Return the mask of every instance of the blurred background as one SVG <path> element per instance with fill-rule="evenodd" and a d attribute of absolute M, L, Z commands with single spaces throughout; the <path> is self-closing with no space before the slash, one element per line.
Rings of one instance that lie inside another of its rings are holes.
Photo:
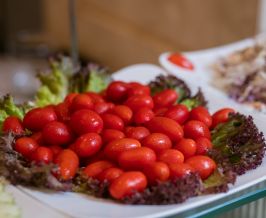
<path fill-rule="evenodd" d="M 35 80 L 32 80 L 32 73 L 46 66 L 45 58 L 51 54 L 61 51 L 69 53 L 71 45 L 71 24 L 70 20 L 71 2 L 77 7 L 71 9 L 77 15 L 71 20 L 76 19 L 76 31 L 79 54 L 85 60 L 95 61 L 109 67 L 114 71 L 127 65 L 146 62 L 157 63 L 159 54 L 166 51 L 188 51 L 202 49 L 222 45 L 253 36 L 265 30 L 266 15 L 262 13 L 265 7 L 264 0 L 157 0 L 56 0 L 0 0 L 0 94 L 10 92 L 15 95 L 30 96 L 37 85 Z"/>

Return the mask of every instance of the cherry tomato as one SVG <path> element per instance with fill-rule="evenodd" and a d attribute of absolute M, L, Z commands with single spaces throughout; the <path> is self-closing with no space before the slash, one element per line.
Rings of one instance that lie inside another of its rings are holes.
<path fill-rule="evenodd" d="M 70 106 L 74 98 L 78 95 L 80 94 L 77 93 L 70 93 L 65 97 L 64 102 L 68 107 Z"/>
<path fill-rule="evenodd" d="M 105 113 L 101 115 L 102 120 L 103 120 L 105 130 L 106 129 L 112 129 L 123 130 L 124 128 L 124 123 L 122 119 L 118 116 L 113 114 L 107 113 Z"/>
<path fill-rule="evenodd" d="M 164 107 L 160 108 L 155 108 L 154 111 L 155 116 L 164 116 L 164 114 L 168 111 L 168 107 Z"/>
<path fill-rule="evenodd" d="M 162 151 L 158 156 L 158 160 L 159 160 L 167 164 L 172 164 L 183 163 L 184 161 L 184 155 L 179 151 L 175 149 L 166 149 Z"/>
<path fill-rule="evenodd" d="M 32 153 L 31 158 L 31 159 L 37 163 L 37 164 L 41 164 L 42 163 L 47 164 L 53 161 L 53 153 L 51 149 L 47 147 L 41 146 L 40 146 Z"/>
<path fill-rule="evenodd" d="M 54 121 L 49 123 L 43 128 L 42 132 L 42 136 L 45 142 L 51 145 L 55 144 L 59 145 L 63 145 L 69 143 L 72 139 L 72 135 L 70 129 L 63 123 L 56 121 Z"/>
<path fill-rule="evenodd" d="M 213 122 L 212 123 L 212 128 L 215 128 L 218 124 L 227 122 L 228 120 L 229 114 L 231 113 L 235 113 L 235 110 L 231 108 L 224 108 L 220 110 L 219 110 L 212 115 Z"/>
<path fill-rule="evenodd" d="M 49 108 L 37 108 L 33 109 L 26 113 L 23 120 L 23 126 L 28 129 L 32 131 L 38 131 L 42 130 L 43 127 L 50 122 L 58 120 L 55 112 L 52 107 L 47 107 Z"/>
<path fill-rule="evenodd" d="M 83 109 L 93 109 L 94 106 L 92 98 L 85 94 L 80 94 L 75 97 L 74 98 L 70 106 L 70 109 L 72 112 Z"/>
<path fill-rule="evenodd" d="M 141 172 L 137 171 L 129 171 L 131 172 L 126 172 L 112 182 L 112 183 L 109 187 L 109 191 L 112 197 L 116 199 L 122 199 L 127 196 L 129 196 L 134 193 L 137 192 L 142 192 L 147 186 L 147 179 L 145 175 Z"/>
<path fill-rule="evenodd" d="M 114 164 L 108 161 L 104 160 L 100 161 L 99 161 L 89 164 L 83 171 L 83 172 L 86 176 L 94 178 L 98 177 L 103 171 L 112 167 L 114 167 Z"/>
<path fill-rule="evenodd" d="M 127 96 L 128 85 L 124 82 L 120 81 L 115 81 L 111 83 L 110 83 L 108 87 L 107 88 L 106 92 L 107 96 L 108 99 L 114 102 L 120 102 L 124 100 Z"/>
<path fill-rule="evenodd" d="M 104 101 L 103 97 L 99 94 L 92 92 L 86 92 L 85 94 L 89 96 L 92 100 L 94 104 L 96 103 L 103 102 L 104 102 Z"/>
<path fill-rule="evenodd" d="M 140 109 L 141 108 L 146 107 L 152 109 L 154 107 L 153 98 L 148 95 L 135 95 L 130 97 L 129 97 L 124 104 L 129 107 L 134 111 L 136 111 Z"/>
<path fill-rule="evenodd" d="M 195 140 L 200 137 L 206 137 L 206 138 L 210 139 L 210 132 L 208 128 L 203 122 L 195 120 L 189 120 L 184 126 L 184 131 L 185 137 L 190 138 Z"/>
<path fill-rule="evenodd" d="M 109 102 L 97 102 L 99 103 L 95 103 L 94 107 L 94 111 L 99 114 L 103 114 L 103 113 L 111 111 L 114 107 L 114 104 Z"/>
<path fill-rule="evenodd" d="M 195 155 L 197 149 L 197 145 L 195 141 L 191 139 L 188 139 L 184 138 L 182 139 L 176 144 L 174 148 L 178 150 L 183 153 L 183 154 L 185 158 L 186 159 L 194 155 Z"/>
<path fill-rule="evenodd" d="M 107 169 L 106 169 L 101 172 L 97 178 L 100 182 L 102 182 L 106 181 L 110 184 L 117 178 L 121 176 L 123 174 L 123 170 L 119 169 L 121 168 L 112 167 Z"/>
<path fill-rule="evenodd" d="M 36 141 L 38 145 L 43 145 L 44 144 L 44 140 L 42 134 L 42 132 L 38 132 L 34 133 L 29 137 Z"/>
<path fill-rule="evenodd" d="M 124 122 L 126 124 L 130 123 L 131 119 L 132 119 L 133 113 L 131 109 L 127 106 L 123 105 L 117 105 L 112 109 L 111 113 L 112 113 L 120 117 Z"/>
<path fill-rule="evenodd" d="M 171 107 L 165 112 L 164 116 L 170 118 L 174 120 L 180 124 L 182 124 L 186 122 L 188 120 L 189 116 L 189 112 L 188 108 L 184 105 L 180 104 L 176 104 L 178 105 L 175 105 Z"/>
<path fill-rule="evenodd" d="M 134 95 L 150 95 L 150 88 L 148 86 L 140 85 L 142 84 L 135 85 L 129 84 L 129 88 L 127 94 L 128 97 L 130 97 Z"/>
<path fill-rule="evenodd" d="M 141 147 L 141 145 L 139 141 L 134 139 L 128 138 L 124 138 L 122 139 L 118 139 L 111 142 L 107 144 L 105 148 L 104 149 L 104 153 L 108 159 L 109 158 L 111 160 L 117 160 L 120 155 L 123 151 L 130 150 L 139 147 Z"/>
<path fill-rule="evenodd" d="M 151 132 L 159 132 L 164 134 L 168 136 L 172 141 L 176 142 L 183 138 L 184 133 L 182 127 L 175 121 L 169 118 L 163 117 L 161 117 L 157 116 L 159 117 L 154 117 L 151 121 L 147 122 L 146 125 Z"/>
<path fill-rule="evenodd" d="M 193 64 L 186 58 L 182 55 L 177 53 L 172 53 L 174 54 L 171 54 L 168 58 L 169 61 L 178 66 L 188 70 L 193 70 L 194 68 Z"/>
<path fill-rule="evenodd" d="M 171 89 L 167 89 L 160 92 L 153 96 L 153 98 L 154 104 L 156 108 L 167 107 L 171 106 L 172 105 L 177 101 L 178 97 L 178 95 L 175 90 Z"/>
<path fill-rule="evenodd" d="M 24 128 L 23 128 L 21 120 L 15 116 L 10 116 L 6 118 L 3 123 L 2 130 L 3 132 L 8 133 L 6 132 L 11 132 L 17 134 L 23 134 L 24 132 Z"/>
<path fill-rule="evenodd" d="M 54 109 L 55 112 L 57 116 L 59 121 L 66 122 L 70 120 L 70 117 L 69 108 L 67 104 L 63 102 L 64 103 L 61 103 L 55 106 Z"/>
<path fill-rule="evenodd" d="M 54 163 L 58 165 L 59 168 L 56 174 L 59 178 L 63 180 L 67 180 L 72 179 L 75 175 L 78 169 L 79 163 L 79 159 L 75 152 L 69 149 L 64 149 L 55 157 L 54 162 Z"/>
<path fill-rule="evenodd" d="M 132 138 L 140 141 L 150 134 L 150 132 L 146 127 L 138 126 L 136 127 L 126 127 L 125 132 L 125 133 L 128 138 Z"/>
<path fill-rule="evenodd" d="M 213 159 L 209 158 L 211 157 L 200 155 L 196 155 L 198 156 L 194 156 L 187 159 L 185 163 L 189 164 L 192 168 L 194 168 L 196 172 L 198 172 L 200 176 L 203 180 L 209 177 L 213 172 L 216 168 L 216 164 Z"/>
<path fill-rule="evenodd" d="M 133 149 L 125 151 L 124 151 L 119 155 L 118 159 L 119 165 L 120 165 L 122 169 L 129 170 L 141 170 L 147 166 L 148 165 L 156 161 L 156 156 L 155 152 L 151 149 L 146 147 L 140 147 Z"/>
<path fill-rule="evenodd" d="M 151 109 L 144 107 L 142 108 L 141 108 L 135 112 L 134 117 L 133 119 L 136 124 L 143 124 L 149 121 L 155 116 L 153 111 Z"/>
<path fill-rule="evenodd" d="M 163 182 L 168 180 L 170 173 L 168 165 L 163 162 L 155 162 L 145 167 L 143 171 L 147 178 L 150 184 L 153 185 L 157 183 L 158 181 Z"/>
<path fill-rule="evenodd" d="M 80 157 L 88 157 L 93 155 L 97 153 L 100 149 L 102 145 L 102 141 L 101 136 L 95 133 L 87 133 L 83 135 L 82 135 L 75 141 L 74 150 L 78 155 Z"/>
<path fill-rule="evenodd" d="M 150 148 L 156 152 L 157 153 L 159 153 L 166 149 L 168 149 L 172 147 L 172 143 L 168 136 L 164 134 L 160 133 L 153 133 L 147 136 L 147 137 L 143 139 L 142 144 L 144 146 Z"/>
<path fill-rule="evenodd" d="M 70 125 L 73 131 L 74 131 L 79 135 L 91 132 L 99 133 L 102 131 L 103 127 L 103 121 L 101 117 L 96 113 L 93 111 L 84 109 L 82 110 L 76 111 L 71 117 L 70 121 Z"/>
<path fill-rule="evenodd" d="M 38 145 L 36 141 L 29 137 L 21 137 L 16 140 L 14 147 L 15 150 L 24 156 L 24 157 L 29 158 L 34 151 L 38 148 Z"/>
<path fill-rule="evenodd" d="M 171 179 L 178 179 L 183 177 L 194 172 L 195 172 L 194 168 L 189 165 L 190 164 L 183 163 L 180 163 L 176 164 L 169 164 L 170 176 Z"/>
<path fill-rule="evenodd" d="M 192 109 L 190 113 L 189 119 L 192 120 L 197 120 L 202 122 L 207 125 L 208 128 L 211 127 L 212 123 L 212 118 L 210 114 L 206 108 L 201 106 L 199 106 L 197 107 Z"/>
<path fill-rule="evenodd" d="M 121 131 L 114 129 L 105 129 L 104 131 L 103 129 L 102 136 L 104 143 L 108 143 L 114 140 L 119 139 L 125 138 L 125 134 Z"/>
<path fill-rule="evenodd" d="M 197 155 L 205 155 L 209 149 L 211 149 L 213 146 L 211 142 L 208 138 L 202 137 L 198 138 L 197 138 L 195 142 L 196 142 L 197 147 L 196 152 Z"/>
<path fill-rule="evenodd" d="M 50 148 L 52 152 L 54 157 L 56 156 L 63 150 L 62 147 L 61 147 L 58 145 L 52 145 L 48 147 Z"/>

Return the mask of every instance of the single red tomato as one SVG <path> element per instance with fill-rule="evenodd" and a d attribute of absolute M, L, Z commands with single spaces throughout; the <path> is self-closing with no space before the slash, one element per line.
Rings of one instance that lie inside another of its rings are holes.
<path fill-rule="evenodd" d="M 142 145 L 146 147 L 150 148 L 156 152 L 157 153 L 159 153 L 166 149 L 168 149 L 172 147 L 172 143 L 169 137 L 166 135 L 162 133 L 153 133 L 149 135 L 142 140 Z"/>
<path fill-rule="evenodd" d="M 193 65 L 187 58 L 182 55 L 178 53 L 175 53 L 171 54 L 168 58 L 169 61 L 178 66 L 188 70 L 194 70 L 194 66 Z"/>
<path fill-rule="evenodd" d="M 24 132 L 24 128 L 23 128 L 21 120 L 18 117 L 14 116 L 10 116 L 6 118 L 3 123 L 2 130 L 2 131 L 6 133 L 11 132 L 17 134 L 23 134 Z"/>
<path fill-rule="evenodd" d="M 106 112 L 110 112 L 114 107 L 114 104 L 110 102 L 97 102 L 99 103 L 95 103 L 94 107 L 94 111 L 99 114 L 102 114 Z"/>
<path fill-rule="evenodd" d="M 80 94 L 76 96 L 73 100 L 70 106 L 71 113 L 72 112 L 73 112 L 83 109 L 88 109 L 90 110 L 94 108 L 94 104 L 92 98 L 85 94 Z"/>
<path fill-rule="evenodd" d="M 87 133 L 82 135 L 75 141 L 74 146 L 74 150 L 78 155 L 80 157 L 89 157 L 97 153 L 100 149 L 102 145 L 102 141 L 101 136 L 96 133 Z"/>
<path fill-rule="evenodd" d="M 92 100 L 94 104 L 97 103 L 101 102 L 105 102 L 104 98 L 99 94 L 94 92 L 85 92 L 85 94 L 89 96 Z"/>
<path fill-rule="evenodd" d="M 154 104 L 156 108 L 167 107 L 171 106 L 172 105 L 177 101 L 178 97 L 178 95 L 176 91 L 172 89 L 166 89 L 154 95 L 153 98 Z"/>
<path fill-rule="evenodd" d="M 57 120 L 57 116 L 53 108 L 52 107 L 48 107 L 46 108 L 37 108 L 33 109 L 26 113 L 23 120 L 23 126 L 28 129 L 32 131 L 38 131 L 42 130 L 43 127 L 50 122 L 55 121 Z"/>
<path fill-rule="evenodd" d="M 123 105 L 117 105 L 111 110 L 111 114 L 112 113 L 116 115 L 121 118 L 124 122 L 126 124 L 130 123 L 131 119 L 132 119 L 133 113 L 131 109 L 127 106 Z"/>
<path fill-rule="evenodd" d="M 42 136 L 43 138 L 46 143 L 52 145 L 56 144 L 58 145 L 62 145 L 70 143 L 72 139 L 72 135 L 71 131 L 68 126 L 61 122 L 55 121 L 49 123 L 43 128 L 42 132 Z"/>
<path fill-rule="evenodd" d="M 184 133 L 182 127 L 175 121 L 169 118 L 165 117 L 161 117 L 157 116 L 159 117 L 154 117 L 153 119 L 146 123 L 146 125 L 151 132 L 158 132 L 162 133 L 166 135 L 174 142 L 176 142 L 183 138 Z"/>
<path fill-rule="evenodd" d="M 79 165 L 79 159 L 76 153 L 69 149 L 64 149 L 55 157 L 54 162 L 54 163 L 58 165 L 58 170 L 56 173 L 57 177 L 58 177 L 63 180 L 68 180 L 72 179 L 75 175 L 78 169 Z"/>
<path fill-rule="evenodd" d="M 211 142 L 208 138 L 202 137 L 198 138 L 195 141 L 197 146 L 196 153 L 198 155 L 205 155 L 213 146 Z"/>
<path fill-rule="evenodd" d="M 122 131 L 124 128 L 124 123 L 122 119 L 118 116 L 110 113 L 105 113 L 101 115 L 102 121 L 103 119 L 104 128 L 107 129 L 116 129 Z"/>
<path fill-rule="evenodd" d="M 125 101 L 125 103 L 124 104 L 129 107 L 134 111 L 140 110 L 139 109 L 144 107 L 152 109 L 154 106 L 153 100 L 151 96 L 147 95 L 135 95 L 130 97 Z"/>
<path fill-rule="evenodd" d="M 119 155 L 118 160 L 119 164 L 122 169 L 129 170 L 140 170 L 144 169 L 147 165 L 151 164 L 156 161 L 156 156 L 155 152 L 151 149 L 146 147 L 140 147 L 132 149 L 125 151 L 124 151 Z"/>
<path fill-rule="evenodd" d="M 183 163 L 180 163 L 176 164 L 169 164 L 170 176 L 171 179 L 176 179 L 183 178 L 185 176 L 195 172 L 194 168 L 189 165 L 190 164 Z"/>
<path fill-rule="evenodd" d="M 53 152 L 50 148 L 42 146 L 40 146 L 32 153 L 31 158 L 32 160 L 38 164 L 43 164 L 41 163 L 47 164 L 53 161 Z"/>
<path fill-rule="evenodd" d="M 197 120 L 202 122 L 207 125 L 208 128 L 210 128 L 212 124 L 212 118 L 209 112 L 206 108 L 202 106 L 197 106 L 199 107 L 193 108 L 190 112 L 189 119 L 192 120 Z"/>
<path fill-rule="evenodd" d="M 135 85 L 129 84 L 129 88 L 127 94 L 128 98 L 129 97 L 136 95 L 150 95 L 150 88 L 147 86 L 141 84 Z"/>
<path fill-rule="evenodd" d="M 149 182 L 149 184 L 154 185 L 158 182 L 162 182 L 167 181 L 170 175 L 170 173 L 169 168 L 167 164 L 163 162 L 155 162 L 145 167 L 143 171 L 147 178 Z"/>
<path fill-rule="evenodd" d="M 191 139 L 184 138 L 182 139 L 176 144 L 174 148 L 178 150 L 183 153 L 183 154 L 185 158 L 186 159 L 196 154 L 197 146 L 196 142 L 195 141 Z"/>
<path fill-rule="evenodd" d="M 100 160 L 102 161 L 99 161 L 89 164 L 83 171 L 84 174 L 89 177 L 93 178 L 97 178 L 103 171 L 112 167 L 114 167 L 114 164 L 110 162 L 105 160 Z"/>
<path fill-rule="evenodd" d="M 62 102 L 62 103 L 57 104 L 59 105 L 54 106 L 54 110 L 57 116 L 59 121 L 64 122 L 68 122 L 70 119 L 70 114 L 68 105 L 66 103 Z"/>
<path fill-rule="evenodd" d="M 30 158 L 31 154 L 38 148 L 38 145 L 36 141 L 29 137 L 21 137 L 16 140 L 14 147 L 14 149 L 25 157 L 28 158 Z"/>
<path fill-rule="evenodd" d="M 169 108 L 164 114 L 164 116 L 170 118 L 174 120 L 180 124 L 182 125 L 184 123 L 188 120 L 189 116 L 189 112 L 188 108 L 184 105 L 180 104 L 178 104 Z"/>
<path fill-rule="evenodd" d="M 48 147 L 50 148 L 52 152 L 54 157 L 58 155 L 63 149 L 63 148 L 58 145 L 52 145 Z"/>
<path fill-rule="evenodd" d="M 166 149 L 162 151 L 158 156 L 158 160 L 163 162 L 167 164 L 172 164 L 183 163 L 184 161 L 184 155 L 179 151 L 175 149 Z"/>
<path fill-rule="evenodd" d="M 142 108 L 141 108 L 135 112 L 133 119 L 136 124 L 139 124 L 137 125 L 143 124 L 149 121 L 155 116 L 153 111 L 149 108 L 144 107 Z"/>
<path fill-rule="evenodd" d="M 104 143 L 108 143 L 114 140 L 119 139 L 125 138 L 125 134 L 121 131 L 114 129 L 105 129 L 104 131 L 103 129 L 102 135 L 103 141 Z"/>
<path fill-rule="evenodd" d="M 68 107 L 70 106 L 74 98 L 78 95 L 80 94 L 77 93 L 70 93 L 65 97 L 64 102 Z"/>
<path fill-rule="evenodd" d="M 183 130 L 184 128 L 184 134 L 186 138 L 190 138 L 195 140 L 200 137 L 205 137 L 209 139 L 211 137 L 209 129 L 203 122 L 195 120 L 191 120 L 186 123 L 185 124 Z"/>
<path fill-rule="evenodd" d="M 140 126 L 134 127 L 130 126 L 125 128 L 125 133 L 128 138 L 132 138 L 140 141 L 150 134 L 150 132 L 146 127 Z"/>
<path fill-rule="evenodd" d="M 194 156 L 187 159 L 185 163 L 189 164 L 195 171 L 199 173 L 200 176 L 203 180 L 208 178 L 213 172 L 216 168 L 216 164 L 214 160 L 207 156 L 199 155 L 195 156 Z"/>
<path fill-rule="evenodd" d="M 229 117 L 230 112 L 231 113 L 235 113 L 235 110 L 231 108 L 225 108 L 221 109 L 216 112 L 212 115 L 213 122 L 212 123 L 212 128 L 215 128 L 218 124 L 227 122 Z"/>
<path fill-rule="evenodd" d="M 111 83 L 110 83 L 106 90 L 106 94 L 108 99 L 114 102 L 120 102 L 126 99 L 127 95 L 128 86 L 125 82 L 119 81 L 115 81 Z"/>
<path fill-rule="evenodd" d="M 147 179 L 145 175 L 141 172 L 137 171 L 129 171 L 131 172 L 126 172 L 124 173 L 112 182 L 112 183 L 109 187 L 109 191 L 112 197 L 116 199 L 122 199 L 127 196 L 129 196 L 134 193 L 137 192 L 142 192 L 147 186 Z"/>
<path fill-rule="evenodd" d="M 130 150 L 139 147 L 141 147 L 141 145 L 139 141 L 135 139 L 129 138 L 121 138 L 123 139 L 118 139 L 111 142 L 107 144 L 105 148 L 104 149 L 104 153 L 108 159 L 113 160 L 117 160 L 121 153 L 127 150 Z"/>
<path fill-rule="evenodd" d="M 103 127 L 103 121 L 101 117 L 98 114 L 91 110 L 90 110 L 85 109 L 74 112 L 74 113 L 71 117 L 70 121 L 70 125 L 73 131 L 79 135 L 80 135 L 91 132 L 99 133 L 102 131 Z"/>
<path fill-rule="evenodd" d="M 117 178 L 121 176 L 123 174 L 123 170 L 119 168 L 115 167 L 111 167 L 111 168 L 106 169 L 101 172 L 97 178 L 100 182 L 102 182 L 106 181 L 110 184 Z"/>

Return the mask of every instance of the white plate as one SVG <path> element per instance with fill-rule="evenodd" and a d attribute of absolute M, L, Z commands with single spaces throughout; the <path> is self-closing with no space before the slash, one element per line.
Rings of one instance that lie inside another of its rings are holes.
<path fill-rule="evenodd" d="M 89 217 L 102 218 L 106 217 L 117 218 L 133 218 L 164 217 L 180 213 L 214 201 L 244 189 L 260 182 L 266 179 L 266 159 L 264 159 L 263 164 L 258 168 L 238 177 L 235 185 L 230 188 L 228 193 L 209 195 L 192 198 L 181 204 L 162 206 L 135 206 L 118 204 L 114 202 L 74 193 L 48 193 L 26 188 L 19 187 L 19 191 L 21 191 L 54 209 L 60 211 L 64 214 L 74 217 L 85 218 Z M 196 91 L 196 87 L 202 84 L 200 81 L 201 76 L 207 79 L 205 70 L 210 61 L 222 54 L 240 47 L 248 45 L 252 40 L 246 40 L 242 42 L 219 48 L 206 51 L 191 53 L 187 53 L 192 62 L 196 64 L 196 68 L 197 72 L 195 77 L 182 76 L 189 84 L 194 86 L 193 90 Z M 148 82 L 160 73 L 166 73 L 163 69 L 157 66 L 148 64 L 140 65 L 131 66 L 119 71 L 114 77 L 116 80 L 133 81 Z M 204 83 L 203 91 L 210 103 L 209 106 L 211 111 L 214 111 L 220 107 L 229 106 L 246 114 L 250 114 L 251 112 L 244 109 L 237 104 L 226 97 L 226 95 L 211 87 L 209 87 Z M 253 113 L 255 122 L 264 133 L 266 136 L 266 126 L 265 117 L 261 115 Z M 181 72 L 162 59 L 168 54 L 163 54 L 160 59 L 162 64 L 167 70 L 179 75 L 183 75 L 189 72 Z M 29 204 L 25 204 L 23 209 L 27 209 L 31 208 L 30 202 Z M 45 213 L 44 209 L 41 213 Z"/>

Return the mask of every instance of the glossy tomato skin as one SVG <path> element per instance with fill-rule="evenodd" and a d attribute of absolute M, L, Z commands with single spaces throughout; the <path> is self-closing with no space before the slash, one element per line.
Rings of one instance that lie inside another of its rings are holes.
<path fill-rule="evenodd" d="M 175 149 L 166 149 L 162 151 L 158 156 L 158 160 L 163 162 L 167 164 L 174 164 L 183 163 L 184 161 L 184 155 L 179 151 Z"/>
<path fill-rule="evenodd" d="M 148 95 L 136 95 L 129 97 L 124 104 L 129 107 L 134 111 L 136 111 L 140 109 L 141 108 L 145 107 L 151 109 L 155 106 L 154 105 L 152 97 Z"/>
<path fill-rule="evenodd" d="M 52 145 L 56 144 L 59 145 L 63 145 L 71 142 L 72 138 L 72 134 L 71 131 L 68 126 L 61 122 L 55 121 L 53 121 L 44 126 L 44 127 L 42 131 L 42 136 L 44 140 L 47 144 Z"/>
<path fill-rule="evenodd" d="M 80 94 L 77 93 L 70 93 L 65 97 L 64 102 L 68 107 L 70 106 L 74 98 L 78 95 Z"/>
<path fill-rule="evenodd" d="M 141 147 L 141 145 L 139 141 L 135 139 L 129 138 L 124 138 L 122 139 L 118 139 L 111 142 L 107 144 L 105 148 L 104 149 L 104 153 L 108 159 L 112 160 L 117 161 L 121 153 L 127 150 L 130 150 L 139 147 Z"/>
<path fill-rule="evenodd" d="M 175 105 L 171 107 L 165 112 L 164 116 L 170 118 L 174 120 L 180 124 L 182 124 L 186 122 L 188 120 L 189 116 L 189 112 L 188 108 L 184 105 L 180 104 L 176 104 L 178 105 Z"/>
<path fill-rule="evenodd" d="M 67 180 L 72 179 L 75 175 L 78 169 L 79 165 L 79 159 L 76 153 L 69 149 L 64 149 L 55 157 L 54 162 L 54 163 L 58 165 L 59 168 L 56 174 L 59 178 L 66 181 Z"/>
<path fill-rule="evenodd" d="M 34 133 L 29 137 L 36 141 L 38 145 L 42 145 L 45 144 L 42 134 L 42 132 L 38 132 Z"/>
<path fill-rule="evenodd" d="M 210 114 L 206 108 L 202 106 L 198 106 L 198 107 L 192 109 L 190 113 L 189 119 L 192 120 L 197 120 L 202 122 L 209 128 L 211 127 L 212 123 L 212 118 Z"/>
<path fill-rule="evenodd" d="M 124 151 L 119 155 L 118 160 L 119 164 L 122 169 L 129 170 L 140 170 L 144 169 L 147 165 L 154 163 L 156 160 L 156 156 L 155 152 L 151 149 L 146 147 L 141 147 L 133 149 L 125 151 Z"/>
<path fill-rule="evenodd" d="M 177 101 L 178 97 L 178 95 L 175 90 L 171 89 L 166 89 L 153 96 L 153 98 L 154 104 L 156 108 L 167 107 L 171 106 L 172 105 Z"/>
<path fill-rule="evenodd" d="M 114 104 L 110 102 L 97 102 L 99 103 L 95 103 L 94 107 L 94 111 L 99 114 L 102 114 L 106 112 L 110 112 L 114 107 Z"/>
<path fill-rule="evenodd" d="M 103 121 L 101 117 L 96 113 L 94 111 L 90 110 L 82 109 L 84 110 L 75 111 L 71 117 L 70 121 L 70 125 L 73 131 L 79 135 L 80 135 L 91 132 L 99 133 L 102 131 L 103 127 Z"/>
<path fill-rule="evenodd" d="M 200 155 L 196 155 L 196 156 L 191 157 L 187 159 L 185 163 L 189 164 L 196 172 L 198 172 L 200 176 L 203 180 L 209 177 L 213 172 L 216 168 L 216 164 L 214 161 L 214 160 L 207 156 Z"/>
<path fill-rule="evenodd" d="M 122 131 L 124 128 L 124 122 L 119 116 L 109 113 L 105 113 L 101 115 L 102 120 L 103 120 L 105 130 L 106 129 L 116 129 Z"/>
<path fill-rule="evenodd" d="M 116 199 L 122 199 L 127 196 L 129 196 L 135 192 L 142 192 L 147 186 L 147 179 L 145 175 L 141 172 L 137 171 L 129 171 L 131 172 L 126 172 L 121 175 L 121 176 L 114 180 L 109 188 L 109 191 L 112 197 Z"/>
<path fill-rule="evenodd" d="M 111 110 L 111 114 L 112 113 L 116 115 L 122 119 L 125 124 L 127 124 L 131 122 L 133 116 L 133 112 L 132 111 L 128 106 L 124 105 L 117 105 Z"/>
<path fill-rule="evenodd" d="M 92 99 L 93 103 L 93 104 L 101 102 L 105 102 L 104 101 L 103 97 L 99 94 L 92 92 L 86 92 L 85 94 L 87 95 Z"/>
<path fill-rule="evenodd" d="M 195 120 L 189 120 L 184 126 L 184 134 L 186 138 L 190 138 L 195 140 L 200 137 L 205 137 L 209 139 L 211 137 L 209 129 L 203 122 Z"/>
<path fill-rule="evenodd" d="M 209 139 L 204 137 L 199 137 L 201 138 L 197 138 L 195 142 L 196 142 L 197 147 L 196 152 L 197 155 L 205 155 L 208 151 L 209 150 L 213 147 L 212 143 Z"/>
<path fill-rule="evenodd" d="M 183 153 L 183 154 L 185 158 L 186 159 L 196 154 L 197 146 L 196 142 L 195 141 L 191 139 L 184 138 L 182 139 L 176 144 L 174 148 L 178 150 Z"/>
<path fill-rule="evenodd" d="M 151 132 L 158 132 L 162 133 L 166 135 L 174 142 L 176 142 L 183 138 L 184 133 L 182 127 L 175 121 L 169 118 L 165 117 L 161 117 L 157 116 L 159 117 L 154 117 L 153 119 L 146 123 L 146 125 Z"/>
<path fill-rule="evenodd" d="M 38 131 L 42 130 L 43 127 L 50 122 L 55 121 L 57 120 L 57 116 L 53 108 L 54 107 L 47 107 L 45 108 L 37 108 L 33 109 L 26 113 L 23 120 L 23 126 L 28 129 L 32 131 Z"/>
<path fill-rule="evenodd" d="M 225 108 L 221 109 L 216 112 L 212 115 L 213 122 L 212 124 L 212 128 L 215 128 L 218 124 L 227 122 L 228 120 L 229 114 L 231 113 L 235 113 L 235 110 L 231 108 Z"/>
<path fill-rule="evenodd" d="M 149 108 L 144 107 L 142 108 L 141 108 L 135 112 L 134 117 L 133 119 L 135 123 L 139 125 L 142 124 L 143 124 L 149 121 L 155 116 L 153 111 Z"/>
<path fill-rule="evenodd" d="M 108 87 L 107 86 L 106 94 L 108 99 L 114 102 L 120 102 L 124 100 L 127 96 L 128 85 L 124 82 L 120 81 L 115 81 L 111 83 L 110 83 Z"/>
<path fill-rule="evenodd" d="M 119 139 L 125 138 L 125 134 L 121 131 L 114 129 L 105 129 L 104 131 L 103 129 L 102 135 L 103 141 L 104 143 L 108 143 L 114 140 Z"/>
<path fill-rule="evenodd" d="M 147 128 L 142 126 L 133 127 L 129 126 L 131 127 L 126 127 L 125 129 L 125 133 L 128 138 L 132 138 L 137 140 L 140 141 L 150 134 L 150 132 Z"/>
<path fill-rule="evenodd" d="M 164 150 L 168 149 L 172 147 L 172 143 L 170 139 L 167 135 L 160 133 L 153 133 L 149 135 L 142 140 L 142 145 L 151 149 L 155 151 L 157 154 L 163 151 Z"/>
<path fill-rule="evenodd" d="M 150 95 L 150 88 L 147 86 L 140 84 L 134 84 L 136 85 L 129 84 L 129 88 L 127 94 L 128 97 L 130 97 L 134 95 Z"/>
<path fill-rule="evenodd" d="M 80 158 L 81 157 L 89 157 L 97 153 L 100 149 L 102 145 L 102 140 L 100 135 L 96 133 L 87 133 L 82 135 L 77 139 L 76 140 L 74 144 L 74 150 Z"/>
<path fill-rule="evenodd" d="M 68 122 L 70 119 L 70 113 L 68 105 L 66 103 L 62 102 L 63 103 L 60 103 L 54 107 L 54 110 L 57 116 L 59 121 L 64 122 Z"/>
<path fill-rule="evenodd" d="M 149 182 L 149 184 L 154 185 L 159 181 L 162 182 L 166 181 L 169 179 L 170 173 L 168 165 L 166 163 L 158 161 L 159 162 L 155 162 L 145 167 L 143 171 L 147 178 Z"/>
<path fill-rule="evenodd" d="M 38 145 L 36 141 L 29 137 L 21 137 L 16 140 L 14 147 L 14 149 L 25 157 L 28 158 L 30 158 L 31 154 L 38 148 Z"/>
<path fill-rule="evenodd" d="M 21 120 L 18 117 L 14 116 L 11 116 L 7 117 L 3 123 L 2 129 L 4 133 L 11 132 L 17 134 L 23 134 L 24 132 L 24 128 L 23 128 Z"/>
<path fill-rule="evenodd" d="M 96 178 L 100 175 L 103 171 L 112 167 L 114 167 L 114 164 L 108 161 L 104 160 L 99 160 L 101 161 L 97 161 L 88 165 L 83 171 L 84 174 L 89 177 Z"/>
<path fill-rule="evenodd" d="M 89 109 L 89 110 L 93 109 L 94 105 L 92 98 L 85 94 L 78 94 L 73 100 L 70 106 L 70 110 L 73 112 L 77 111 L 78 110 L 85 109 Z"/>
<path fill-rule="evenodd" d="M 32 153 L 31 157 L 32 161 L 36 162 L 38 164 L 44 163 L 45 164 L 51 163 L 53 160 L 53 152 L 50 148 L 42 146 L 40 146 Z"/>
<path fill-rule="evenodd" d="M 170 178 L 173 179 L 178 179 L 183 178 L 183 177 L 192 173 L 195 172 L 194 168 L 189 165 L 190 164 L 183 163 L 179 163 L 177 164 L 169 164 Z"/>
<path fill-rule="evenodd" d="M 111 167 L 111 168 L 106 169 L 101 172 L 97 178 L 100 182 L 102 182 L 106 181 L 110 184 L 117 178 L 121 176 L 123 174 L 123 170 L 119 168 L 115 167 Z"/>

